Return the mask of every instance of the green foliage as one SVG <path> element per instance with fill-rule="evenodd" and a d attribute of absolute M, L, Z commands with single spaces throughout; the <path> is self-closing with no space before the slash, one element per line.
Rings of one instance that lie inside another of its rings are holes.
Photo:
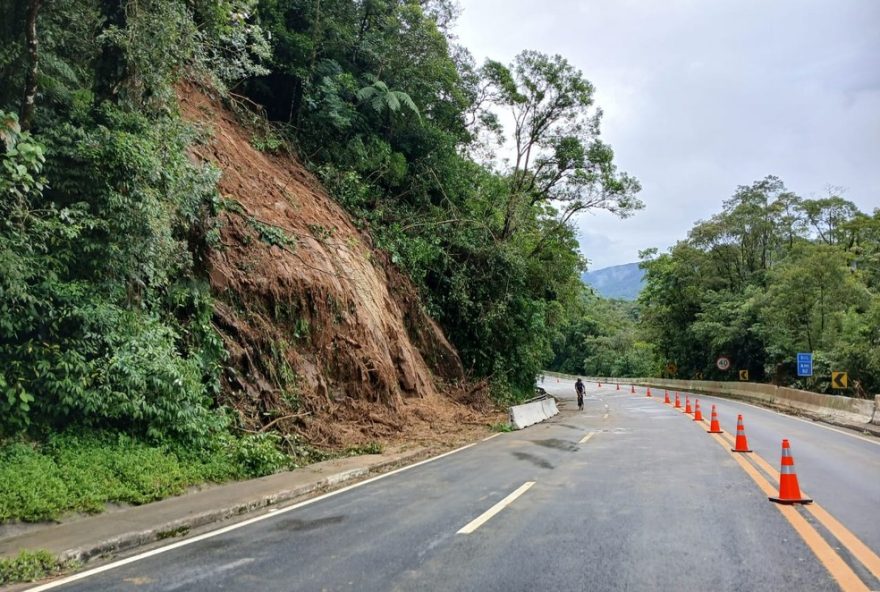
<path fill-rule="evenodd" d="M 192 168 L 184 153 L 189 131 L 170 120 L 154 122 L 106 105 L 97 127 L 59 126 L 43 133 L 49 156 L 45 170 L 49 188 L 12 203 L 5 226 L 0 229 L 0 259 L 6 271 L 0 281 L 0 324 L 4 329 L 0 352 L 7 362 L 0 373 L 1 405 L 4 411 L 0 432 L 11 433 L 24 427 L 75 423 L 122 426 L 152 436 L 200 437 L 223 424 L 208 408 L 223 347 L 210 324 L 211 309 L 206 287 L 191 274 L 196 225 L 212 207 L 216 172 Z"/>
<path fill-rule="evenodd" d="M 70 431 L 52 435 L 42 444 L 12 442 L 0 447 L 0 523 L 15 519 L 26 521 L 56 520 L 69 511 L 101 512 L 107 502 L 142 504 L 183 493 L 187 487 L 208 481 L 215 482 L 267 475 L 287 466 L 289 458 L 278 450 L 278 436 L 269 434 L 250 435 L 240 438 L 223 435 L 196 447 L 173 444 L 156 445 L 124 435 L 105 432 Z"/>
<path fill-rule="evenodd" d="M 507 422 L 501 422 L 490 425 L 490 428 L 492 432 L 507 433 L 511 432 L 515 429 L 513 425 Z"/>
<path fill-rule="evenodd" d="M 176 116 L 175 84 L 183 73 L 214 76 L 264 105 L 271 121 L 253 139 L 260 149 L 276 151 L 292 139 L 358 223 L 421 288 L 426 308 L 442 322 L 473 377 L 489 377 L 500 400 L 529 394 L 535 374 L 552 355 L 552 342 L 579 294 L 579 273 L 583 267 L 570 215 L 596 206 L 626 215 L 638 208 L 637 182 L 614 168 L 612 151 L 598 140 L 599 120 L 590 83 L 563 59 L 524 51 L 512 69 L 490 64 L 479 70 L 466 52 L 453 46 L 448 30 L 456 8 L 451 0 L 358 2 L 347 0 L 157 0 L 109 2 L 73 0 L 43 4 L 38 21 L 42 70 L 33 136 L 18 132 L 13 117 L 3 115 L 0 189 L 4 192 L 0 230 L 0 435 L 43 434 L 69 426 L 125 432 L 154 443 L 185 442 L 207 447 L 229 428 L 227 416 L 215 406 L 225 348 L 211 323 L 212 303 L 204 277 L 206 248 L 221 246 L 213 218 L 222 204 L 216 193 L 218 171 L 193 165 L 186 153 L 197 135 Z M 495 111 L 509 107 L 531 114 L 509 140 L 534 134 L 534 159 L 506 168 L 475 160 L 482 132 L 504 133 Z M 0 90 L 0 110 L 16 110 L 23 81 L 16 68 L 23 57 L 22 3 L 0 0 L 6 18 L 0 29 L 0 71 L 11 83 Z M 237 448 L 238 462 L 259 472 L 277 464 L 270 442 L 261 436 Z M 264 352 L 286 399 L 299 403 L 295 376 L 275 351 Z M 246 216 L 260 241 L 293 250 L 297 240 L 282 229 Z M 295 339 L 307 339 L 311 330 L 305 318 L 296 320 Z M 314 237 L 329 242 L 329 232 L 311 227 Z"/>
<path fill-rule="evenodd" d="M 660 369 L 656 350 L 653 345 L 643 340 L 638 327 L 638 308 L 635 303 L 623 301 L 603 299 L 591 294 L 585 294 L 579 307 L 573 310 L 567 322 L 559 332 L 554 343 L 555 359 L 549 367 L 559 372 L 592 376 L 631 377 L 655 376 Z"/>
<path fill-rule="evenodd" d="M 4 196 L 4 200 L 0 204 L 0 211 L 5 217 L 11 215 L 15 210 L 15 205 L 25 203 L 34 196 L 39 196 L 45 186 L 41 173 L 45 160 L 44 147 L 33 141 L 29 132 L 22 133 L 16 114 L 0 111 L 0 142 L 2 146 L 0 153 L 0 195 Z"/>
<path fill-rule="evenodd" d="M 249 435 L 239 441 L 234 450 L 234 460 L 243 470 L 246 475 L 253 476 L 260 476 L 270 474 L 287 464 L 288 459 L 278 448 L 280 441 L 278 434 L 271 432 Z"/>
<path fill-rule="evenodd" d="M 270 71 L 263 65 L 271 59 L 271 48 L 264 30 L 255 22 L 253 16 L 259 0 L 197 0 L 192 3 L 196 21 L 200 26 L 199 38 L 202 61 L 219 79 L 228 84 L 233 85 L 249 77 L 265 75 Z"/>
<path fill-rule="evenodd" d="M 296 245 L 296 238 L 287 233 L 283 228 L 263 222 L 252 217 L 247 217 L 247 223 L 256 230 L 261 240 L 270 245 L 290 250 L 294 249 Z"/>
<path fill-rule="evenodd" d="M 615 170 L 612 151 L 598 140 L 599 120 L 590 83 L 561 57 L 523 51 L 512 70 L 492 61 L 479 70 L 465 50 L 451 46 L 447 28 L 456 10 L 449 0 L 369 2 L 295 0 L 291 2 L 268 0 L 258 5 L 259 23 L 272 34 L 274 55 L 270 74 L 244 84 L 253 100 L 265 105 L 270 119 L 295 132 L 295 139 L 333 195 L 421 289 L 427 310 L 439 320 L 472 375 L 491 378 L 497 398 L 515 400 L 530 393 L 535 375 L 552 356 L 552 340 L 572 302 L 578 298 L 582 263 L 570 217 L 583 209 L 601 207 L 626 216 L 640 207 L 637 181 Z M 528 137 L 532 160 L 523 156 L 513 168 L 493 167 L 495 145 L 481 141 L 486 132 L 503 139 L 504 129 L 496 112 L 510 108 L 523 113 L 523 124 L 511 133 L 511 144 Z M 478 152 L 486 162 L 473 159 Z"/>
<path fill-rule="evenodd" d="M 153 438 L 208 439 L 227 424 L 222 414 L 211 409 L 224 346 L 211 325 L 211 304 L 206 283 L 197 277 L 216 204 L 217 171 L 192 165 L 186 152 L 195 135 L 173 115 L 175 80 L 183 67 L 197 64 L 207 35 L 246 3 L 231 2 L 213 6 L 216 27 L 206 26 L 206 3 L 156 2 L 99 3 L 92 0 L 76 0 L 44 4 L 38 19 L 41 75 L 34 135 L 20 134 L 13 116 L 1 114 L 0 199 L 0 358 L 0 435 L 73 425 L 117 428 Z M 10 27 L 0 28 L 7 50 L 0 58 L 4 72 L 12 56 L 21 55 L 21 11 L 14 10 Z M 16 105 L 19 95 L 3 87 L 0 108 Z"/>
<path fill-rule="evenodd" d="M 61 573 L 65 570 L 74 567 L 74 562 L 61 562 L 45 550 L 22 550 L 16 557 L 0 558 L 0 585 L 4 585 L 19 582 L 32 582 L 53 575 Z"/>
<path fill-rule="evenodd" d="M 748 369 L 753 381 L 768 377 L 778 383 L 819 390 L 828 390 L 831 370 L 846 370 L 857 384 L 854 391 L 861 396 L 880 389 L 877 355 L 876 306 L 879 286 L 876 275 L 878 250 L 877 211 L 872 218 L 860 213 L 853 204 L 836 195 L 816 200 L 804 200 L 786 190 L 780 179 L 770 177 L 738 189 L 720 213 L 692 228 L 688 240 L 675 245 L 670 252 L 645 261 L 646 286 L 640 297 L 643 335 L 658 347 L 662 361 L 676 363 L 680 376 L 733 379 L 713 366 L 717 355 L 730 356 L 735 369 Z M 814 378 L 796 378 L 795 356 L 797 352 L 814 352 Z"/>
<path fill-rule="evenodd" d="M 357 446 L 352 446 L 346 449 L 343 456 L 356 456 L 374 454 L 382 454 L 384 448 L 382 444 L 378 442 L 370 442 L 366 444 Z"/>

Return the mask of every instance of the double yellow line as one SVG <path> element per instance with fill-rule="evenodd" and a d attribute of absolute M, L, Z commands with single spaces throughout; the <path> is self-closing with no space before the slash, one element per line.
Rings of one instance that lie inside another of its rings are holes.
<path fill-rule="evenodd" d="M 835 579 L 844 592 L 870 592 L 869 588 L 812 525 L 791 505 L 773 504 L 782 514 Z M 821 524 L 875 577 L 880 579 L 880 557 L 816 502 L 803 507 Z M 730 447 L 734 444 L 734 438 L 725 431 L 720 434 L 710 434 L 745 471 L 766 495 L 775 496 L 778 492 L 779 472 L 756 453 L 738 453 L 731 451 Z M 709 427 L 709 422 L 703 418 L 701 424 Z M 806 493 L 802 491 L 804 497 L 809 497 Z"/>

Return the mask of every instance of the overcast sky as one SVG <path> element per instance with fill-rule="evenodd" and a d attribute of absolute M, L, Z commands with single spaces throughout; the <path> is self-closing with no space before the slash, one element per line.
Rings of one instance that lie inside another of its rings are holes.
<path fill-rule="evenodd" d="M 597 102 L 605 113 L 601 136 L 614 148 L 618 167 L 640 179 L 645 210 L 624 221 L 605 213 L 583 214 L 578 221 L 582 250 L 592 269 L 638 261 L 638 251 L 651 246 L 664 250 L 685 236 L 694 223 L 717 212 L 738 187 L 772 174 L 779 176 L 789 189 L 805 197 L 823 197 L 827 185 L 845 187 L 844 196 L 869 213 L 880 206 L 880 0 L 532 0 L 458 0 L 463 12 L 454 31 L 480 64 L 487 56 L 508 64 L 523 48 L 565 56 L 597 87 Z"/>

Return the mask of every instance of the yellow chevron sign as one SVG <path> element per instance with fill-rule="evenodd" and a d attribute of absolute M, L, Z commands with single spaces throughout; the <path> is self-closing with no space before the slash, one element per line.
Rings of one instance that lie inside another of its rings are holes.
<path fill-rule="evenodd" d="M 749 378 L 749 371 L 746 369 L 742 369 L 744 370 L 739 370 L 739 380 L 742 381 L 747 381 Z"/>
<path fill-rule="evenodd" d="M 832 388 L 839 389 L 844 389 L 848 388 L 848 373 L 844 372 L 837 372 L 833 371 L 831 383 L 832 383 Z"/>

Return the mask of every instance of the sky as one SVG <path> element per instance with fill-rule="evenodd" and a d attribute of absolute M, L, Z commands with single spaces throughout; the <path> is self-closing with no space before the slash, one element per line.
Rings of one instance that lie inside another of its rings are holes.
<path fill-rule="evenodd" d="M 880 207 L 880 0 L 507 0 L 458 0 L 462 11 L 453 32 L 480 64 L 488 57 L 508 64 L 524 48 L 564 56 L 595 85 L 597 103 L 604 112 L 601 138 L 613 147 L 618 168 L 640 179 L 645 209 L 623 221 L 605 212 L 582 213 L 577 221 L 582 252 L 590 260 L 590 270 L 638 261 L 638 250 L 656 246 L 662 252 L 680 240 L 697 221 L 710 218 L 737 189 L 772 174 L 781 178 L 790 190 L 808 199 L 826 196 L 828 187 L 837 187 L 866 214 Z"/>

